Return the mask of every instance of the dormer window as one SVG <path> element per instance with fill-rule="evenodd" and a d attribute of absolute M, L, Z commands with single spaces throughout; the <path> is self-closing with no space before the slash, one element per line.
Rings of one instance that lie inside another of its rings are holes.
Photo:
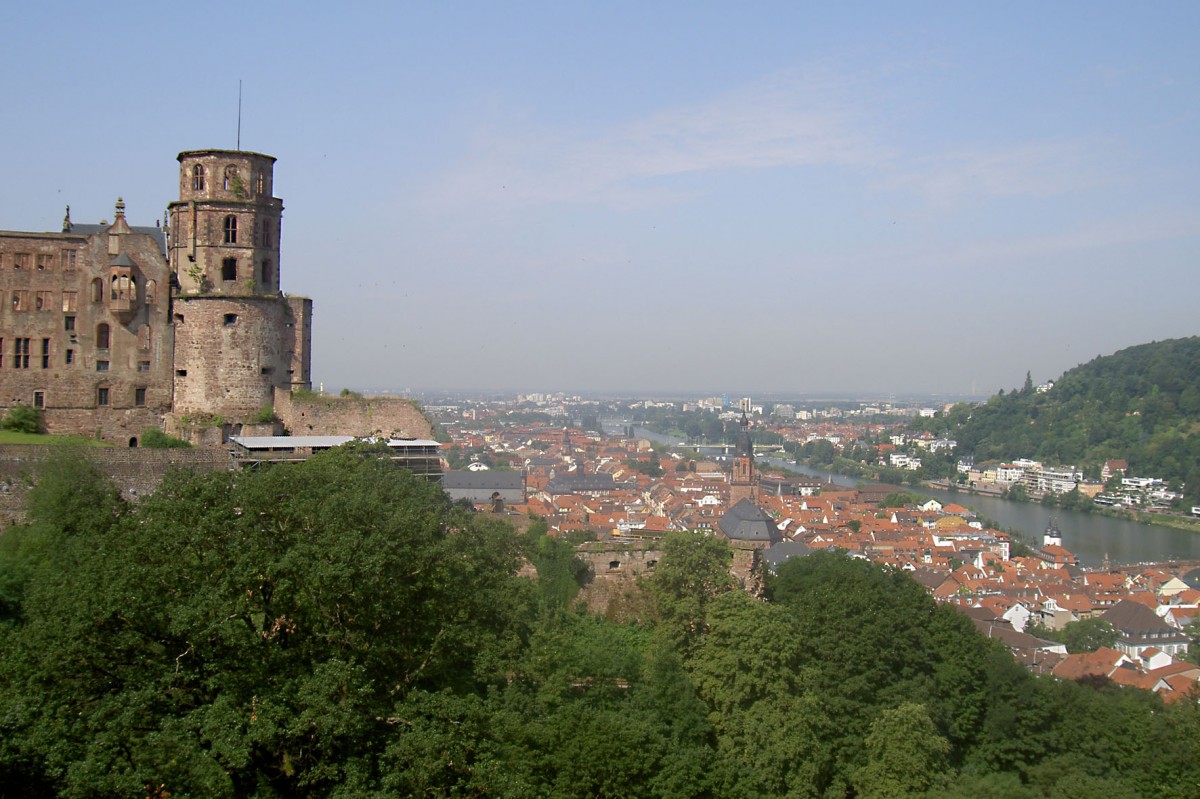
<path fill-rule="evenodd" d="M 206 171 L 204 166 L 200 164 L 195 164 L 192 169 L 192 189 L 195 191 L 204 191 L 206 186 Z"/>
<path fill-rule="evenodd" d="M 224 244 L 237 244 L 238 223 L 235 215 L 229 215 L 224 218 L 223 224 L 224 238 Z"/>

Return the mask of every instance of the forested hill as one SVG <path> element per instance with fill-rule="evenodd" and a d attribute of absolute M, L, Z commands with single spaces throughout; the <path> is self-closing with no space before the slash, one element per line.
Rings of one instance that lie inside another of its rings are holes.
<path fill-rule="evenodd" d="M 973 453 L 976 461 L 1029 457 L 1046 462 L 1097 468 L 1109 459 L 1126 459 L 1133 473 L 1200 485 L 1200 336 L 1138 345 L 1092 360 L 1065 373 L 1049 391 L 1039 393 L 1027 377 L 1023 389 L 999 393 L 981 406 L 957 409 L 948 415 L 949 434 L 959 441 L 958 452 Z"/>

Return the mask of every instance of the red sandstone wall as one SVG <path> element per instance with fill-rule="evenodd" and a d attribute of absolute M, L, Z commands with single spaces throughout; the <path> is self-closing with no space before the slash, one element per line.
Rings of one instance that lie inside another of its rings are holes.
<path fill-rule="evenodd" d="M 252 418 L 272 401 L 274 387 L 289 387 L 292 383 L 293 348 L 296 340 L 291 307 L 286 299 L 262 297 L 239 298 L 208 296 L 179 298 L 175 305 L 175 414 L 182 416 L 198 413 L 221 415 L 228 422 L 240 422 Z"/>
<path fill-rule="evenodd" d="M 330 435 L 379 436 L 432 439 L 432 425 L 414 402 L 405 399 L 388 397 L 339 397 L 320 395 L 296 398 L 290 392 L 278 391 L 275 398 L 275 410 L 278 417 L 292 435 Z"/>

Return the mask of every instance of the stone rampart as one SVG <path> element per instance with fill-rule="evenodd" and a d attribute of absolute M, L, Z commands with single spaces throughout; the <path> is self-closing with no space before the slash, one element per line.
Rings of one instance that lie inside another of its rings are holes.
<path fill-rule="evenodd" d="M 320 435 L 385 436 L 404 438 L 432 439 L 432 425 L 415 403 L 410 400 L 396 397 L 384 397 L 330 396 L 305 392 L 298 394 L 277 390 L 274 405 L 276 415 L 292 435 Z"/>
<path fill-rule="evenodd" d="M 658 541 L 638 541 L 619 543 L 607 542 L 585 543 L 577 547 L 576 556 L 589 566 L 578 599 L 586 604 L 590 612 L 603 613 L 610 603 L 633 587 L 639 578 L 649 578 L 662 556 Z"/>
<path fill-rule="evenodd" d="M 92 460 L 121 491 L 124 497 L 134 501 L 153 492 L 168 471 L 175 468 L 193 469 L 203 471 L 231 470 L 235 467 L 231 453 L 224 448 L 201 449 L 159 449 L 101 448 L 77 449 L 81 455 Z M 28 490 L 37 473 L 37 466 L 48 457 L 53 448 L 45 446 L 0 445 L 0 529 L 24 518 Z"/>

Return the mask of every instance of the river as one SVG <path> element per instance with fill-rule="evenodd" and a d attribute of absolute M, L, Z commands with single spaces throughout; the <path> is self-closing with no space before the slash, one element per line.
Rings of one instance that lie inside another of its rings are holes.
<path fill-rule="evenodd" d="M 1064 546 L 1078 557 L 1084 566 L 1101 566 L 1107 557 L 1114 564 L 1122 564 L 1176 560 L 1200 560 L 1200 534 L 1077 511 L 1043 507 L 1035 503 L 1018 502 L 1001 498 L 917 487 L 908 490 L 937 499 L 944 504 L 959 503 L 998 524 L 1002 529 L 1017 532 L 1025 543 L 1040 545 L 1044 531 L 1052 518 L 1061 532 Z M 863 481 L 859 478 L 822 472 L 784 459 L 767 457 L 758 459 L 758 463 L 825 478 L 831 477 L 835 483 L 854 487 Z M 678 444 L 679 440 L 638 427 L 635 434 L 661 443 Z M 619 433 L 619 423 L 614 423 L 612 432 Z"/>

